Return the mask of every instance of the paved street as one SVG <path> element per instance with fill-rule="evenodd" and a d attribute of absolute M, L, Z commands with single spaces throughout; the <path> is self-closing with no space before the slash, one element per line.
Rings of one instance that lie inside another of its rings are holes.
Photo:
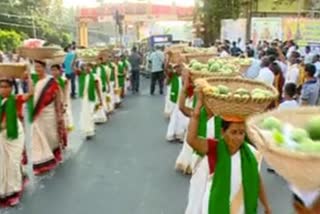
<path fill-rule="evenodd" d="M 181 148 L 180 144 L 170 144 L 165 141 L 165 135 L 167 123 L 163 116 L 164 98 L 158 95 L 153 97 L 148 96 L 148 81 L 144 81 L 142 94 L 138 96 L 129 96 L 125 101 L 122 108 L 116 112 L 108 123 L 97 127 L 96 137 L 91 141 L 85 142 L 77 129 L 70 137 L 71 146 L 68 150 L 66 160 L 57 170 L 41 178 L 33 178 L 24 195 L 21 205 L 15 209 L 0 210 L 0 214 L 183 214 L 186 205 L 189 182 L 189 177 L 182 175 L 174 170 L 174 162 Z M 287 189 L 286 184 L 276 176 L 267 174 L 263 168 L 265 183 L 272 206 L 274 214 L 291 214 L 290 205 L 291 196 Z M 77 99 L 73 104 L 75 120 L 78 124 L 80 111 L 80 103 Z"/>

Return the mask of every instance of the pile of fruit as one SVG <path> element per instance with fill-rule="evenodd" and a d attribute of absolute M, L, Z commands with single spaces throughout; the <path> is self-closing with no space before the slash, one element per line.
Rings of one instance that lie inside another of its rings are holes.
<path fill-rule="evenodd" d="M 271 91 L 262 89 L 260 88 L 256 88 L 250 91 L 244 88 L 239 88 L 235 90 L 232 90 L 228 87 L 224 85 L 210 86 L 212 85 L 206 85 L 203 89 L 203 91 L 206 95 L 224 98 L 232 98 L 230 97 L 236 98 L 240 100 L 257 99 L 265 99 L 270 97 L 274 97 L 274 95 Z"/>
<path fill-rule="evenodd" d="M 77 53 L 80 58 L 83 57 L 95 57 L 99 55 L 100 51 L 98 48 L 92 48 L 88 49 L 84 49 L 77 51 Z"/>
<path fill-rule="evenodd" d="M 198 71 L 206 73 L 211 72 L 213 73 L 230 74 L 237 72 L 239 72 L 240 67 L 228 60 L 224 59 L 220 58 L 222 59 L 216 58 L 218 59 L 210 59 L 207 64 L 201 63 L 196 60 L 191 60 L 189 64 L 189 68 L 190 68 L 194 71 Z"/>
<path fill-rule="evenodd" d="M 293 151 L 298 151 L 306 153 L 313 153 L 320 154 L 320 116 L 315 116 L 308 120 L 306 124 L 301 128 L 294 127 L 292 124 L 284 123 L 278 119 L 274 117 L 268 117 L 263 120 L 260 125 L 266 135 L 272 136 L 272 138 L 276 145 Z"/>

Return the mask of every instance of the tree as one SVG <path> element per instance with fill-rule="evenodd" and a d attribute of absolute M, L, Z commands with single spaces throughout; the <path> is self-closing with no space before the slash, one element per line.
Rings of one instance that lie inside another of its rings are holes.
<path fill-rule="evenodd" d="M 74 30 L 72 26 L 74 26 L 74 17 L 70 17 L 70 14 L 64 12 L 63 4 L 63 0 L 36 0 L 38 1 L 30 0 L 4 0 L 0 4 L 0 29 L 14 30 L 20 32 L 28 37 L 35 37 L 46 40 L 50 43 L 52 43 L 60 45 L 64 45 L 71 40 L 70 32 Z"/>
<path fill-rule="evenodd" d="M 0 50 L 3 51 L 7 52 L 8 51 L 12 51 L 14 50 L 21 44 L 23 36 L 18 33 L 14 31 L 2 30 L 0 30 Z"/>
<path fill-rule="evenodd" d="M 235 19 L 239 17 L 240 11 L 240 0 L 202 0 L 203 2 L 203 6 L 200 10 L 200 17 L 202 17 L 202 21 L 204 26 L 205 26 L 205 29 L 203 37 L 204 37 L 205 44 L 209 45 L 213 43 L 216 39 L 220 38 L 221 22 L 222 19 L 227 19 L 231 18 Z"/>

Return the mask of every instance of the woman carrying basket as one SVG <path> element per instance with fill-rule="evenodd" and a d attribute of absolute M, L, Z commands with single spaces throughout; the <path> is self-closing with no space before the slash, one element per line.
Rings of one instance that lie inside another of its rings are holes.
<path fill-rule="evenodd" d="M 194 92 L 194 88 L 192 84 L 190 79 L 189 72 L 185 70 L 183 73 L 183 89 L 180 95 L 179 106 L 180 110 L 186 117 L 190 118 L 192 114 L 193 108 L 195 107 L 197 98 Z M 186 140 L 187 134 L 186 134 L 182 149 L 176 161 L 176 169 L 181 171 L 185 173 L 191 174 L 196 167 L 202 157 L 201 155 L 193 151 L 193 150 L 189 145 Z M 203 107 L 201 110 L 201 118 L 199 122 L 199 126 L 198 131 L 199 136 L 205 138 L 213 138 L 215 130 L 214 129 L 214 119 L 210 113 Z M 186 106 L 187 100 L 192 100 L 192 107 Z"/>
<path fill-rule="evenodd" d="M 52 76 L 47 75 L 46 70 L 46 63 L 41 60 L 35 60 L 35 69 L 39 79 L 35 85 L 33 101 L 32 113 L 29 115 L 32 122 L 32 133 L 31 137 L 32 141 L 32 152 L 33 170 L 35 175 L 39 175 L 47 172 L 55 168 L 62 160 L 62 150 L 67 146 L 67 131 L 65 125 L 63 103 L 63 95 L 58 83 Z"/>
<path fill-rule="evenodd" d="M 199 137 L 197 132 L 199 124 L 201 108 L 203 107 L 203 94 L 199 91 L 198 101 L 190 121 L 187 140 L 191 147 L 200 153 L 206 155 L 207 162 L 209 169 L 207 183 L 202 198 L 203 204 L 200 213 L 205 214 L 243 213 L 248 214 L 254 214 L 258 213 L 258 197 L 265 208 L 265 213 L 271 213 L 264 189 L 261 177 L 259 173 L 259 165 L 261 158 L 254 148 L 249 145 L 245 140 L 245 127 L 244 120 L 237 115 L 229 116 L 223 116 L 221 137 L 216 137 L 216 139 L 204 139 Z"/>
<path fill-rule="evenodd" d="M 22 195 L 25 186 L 27 182 L 27 177 L 23 171 L 22 162 L 25 139 L 24 129 L 22 124 L 23 114 L 23 103 L 27 101 L 31 96 L 31 92 L 23 95 L 12 95 L 13 84 L 11 80 L 3 77 L 0 81 L 0 207 L 14 206 L 18 204 Z"/>

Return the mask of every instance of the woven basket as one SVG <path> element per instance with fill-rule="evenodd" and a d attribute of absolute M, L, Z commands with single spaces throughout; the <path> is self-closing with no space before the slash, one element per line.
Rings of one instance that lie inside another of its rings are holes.
<path fill-rule="evenodd" d="M 46 59 L 54 57 L 57 53 L 61 52 L 61 48 L 51 47 L 32 48 L 21 47 L 19 48 L 18 49 L 18 54 L 23 57 L 26 57 L 32 59 L 37 59 L 39 60 Z"/>
<path fill-rule="evenodd" d="M 215 54 L 211 53 L 189 53 L 187 54 L 182 54 L 182 56 L 186 58 L 186 62 L 189 63 L 190 63 L 190 61 L 194 59 L 198 61 L 199 62 L 203 63 L 207 63 L 209 59 L 214 58 L 212 57 L 216 56 Z"/>
<path fill-rule="evenodd" d="M 215 86 L 220 85 L 224 85 L 228 87 L 232 91 L 242 88 L 246 89 L 250 91 L 257 88 L 270 91 L 274 96 L 261 99 L 248 98 L 244 100 L 232 96 L 224 98 L 220 96 L 212 94 L 205 94 L 205 98 L 204 102 L 207 107 L 211 110 L 213 114 L 217 115 L 232 116 L 236 115 L 240 117 L 246 117 L 254 113 L 264 112 L 270 105 L 273 101 L 277 99 L 279 95 L 278 91 L 273 87 L 267 85 L 261 82 L 247 79 L 237 78 L 217 77 L 207 78 L 206 80 L 209 84 Z"/>
<path fill-rule="evenodd" d="M 171 52 L 168 52 L 166 56 L 168 57 L 168 60 L 170 64 L 181 64 L 186 62 L 186 58 L 180 53 L 182 52 L 173 51 L 169 51 Z"/>
<path fill-rule="evenodd" d="M 27 66 L 24 64 L 2 64 L 1 62 L 0 67 L 0 77 L 13 78 L 19 78 L 23 77 L 24 74 L 27 69 Z"/>
<path fill-rule="evenodd" d="M 190 74 L 191 78 L 192 81 L 196 81 L 194 80 L 201 78 L 219 77 L 239 77 L 240 79 L 241 73 L 239 72 L 234 72 L 229 74 L 225 74 L 220 72 L 205 72 L 197 71 L 189 69 Z"/>
<path fill-rule="evenodd" d="M 276 146 L 273 138 L 267 136 L 258 128 L 258 124 L 266 117 L 273 116 L 284 122 L 292 124 L 296 127 L 302 128 L 308 120 L 316 115 L 320 115 L 320 108 L 316 107 L 300 107 L 302 108 L 283 110 L 280 111 L 276 110 L 259 115 L 253 116 L 247 120 L 247 133 L 252 142 L 254 143 L 264 156 L 266 161 L 277 173 L 285 178 L 285 180 L 302 190 L 309 191 L 313 191 L 320 188 L 320 155 L 312 154 L 307 154 L 295 151 L 292 151 Z"/>
<path fill-rule="evenodd" d="M 80 60 L 85 63 L 93 63 L 97 61 L 97 56 L 79 56 Z"/>

